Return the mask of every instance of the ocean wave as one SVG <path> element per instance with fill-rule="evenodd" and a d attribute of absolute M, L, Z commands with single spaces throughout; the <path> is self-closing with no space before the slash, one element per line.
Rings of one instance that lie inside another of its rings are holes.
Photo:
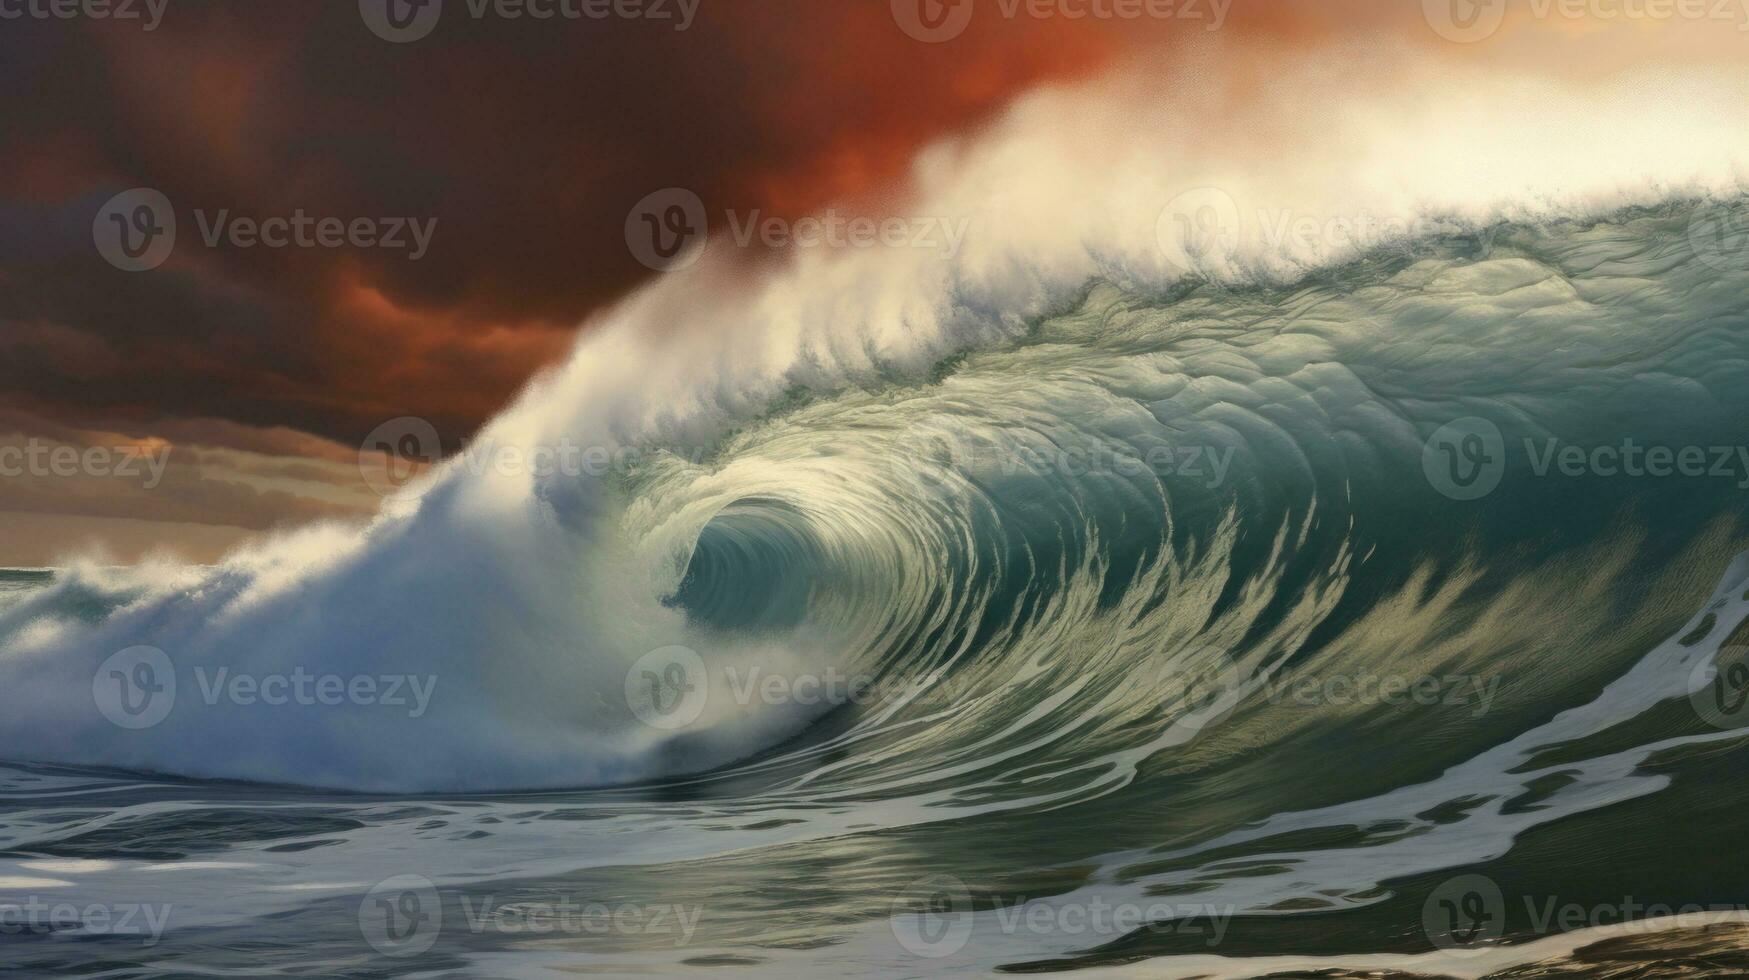
<path fill-rule="evenodd" d="M 1741 413 L 1743 262 L 1703 233 L 1742 227 L 1739 78 L 1623 79 L 1608 93 L 1486 73 L 1458 79 L 1405 61 L 1403 86 L 1312 127 L 1282 102 L 1222 115 L 1217 89 L 1135 113 L 1122 79 L 1028 98 L 978 140 L 925 153 L 914 173 L 917 210 L 969 217 L 973 232 L 953 257 L 906 249 L 802 258 L 749 284 L 721 253 L 634 296 L 585 332 L 569 365 L 538 381 L 482 433 L 480 445 L 528 449 L 565 442 L 629 451 L 636 464 L 600 478 L 444 466 L 365 529 L 315 527 L 251 548 L 215 568 L 75 569 L 0 610 L 0 730 L 18 759 L 361 790 L 474 790 L 611 785 L 707 771 L 732 763 L 819 786 L 920 787 L 991 801 L 1075 799 L 1121 787 L 1168 747 L 1194 755 L 1204 713 L 1226 714 L 1283 670 L 1353 647 L 1356 657 L 1478 668 L 1551 632 L 1603 642 L 1639 609 L 1605 613 L 1595 586 L 1554 625 L 1508 629 L 1496 620 L 1570 574 L 1575 555 L 1629 552 L 1688 582 L 1728 548 L 1737 488 L 1721 479 L 1650 485 L 1527 478 L 1542 447 L 1590 447 L 1626 432 L 1661 446 L 1730 445 Z M 1505 451 L 1502 490 L 1477 502 L 1442 495 L 1427 455 L 1449 425 L 1484 426 Z M 120 727 L 105 716 L 93 679 L 151 658 L 177 681 L 176 705 L 150 727 Z M 239 701 L 227 683 L 369 681 L 369 703 L 317 704 L 324 722 Z M 713 691 L 687 725 L 649 724 L 636 685 L 698 666 Z M 759 672 L 784 684 L 837 672 L 878 698 L 748 695 Z M 1464 611 L 1488 594 L 1496 639 L 1415 613 L 1415 600 Z M 1337 84 L 1307 67 L 1302 98 Z M 387 684 L 420 702 L 384 711 Z M 1296 152 L 1257 155 L 1259 132 Z M 1655 532 L 1621 523 L 1656 507 Z"/>
<path fill-rule="evenodd" d="M 1735 527 L 1739 480 L 1583 482 L 1536 472 L 1541 447 L 1598 447 L 1635 432 L 1645 445 L 1730 446 L 1743 410 L 1743 278 L 1696 256 L 1688 233 L 1704 203 L 1623 211 L 1606 220 L 1495 226 L 1486 234 L 1434 236 L 1282 285 L 1203 283 L 1162 298 L 1096 282 L 1073 310 L 943 363 L 925 378 L 809 393 L 713 441 L 706 457 L 657 438 L 638 443 L 634 466 L 590 484 L 544 485 L 498 509 L 464 469 L 428 488 L 411 515 L 383 520 L 362 536 L 319 529 L 211 570 L 74 570 L 0 614 L 11 678 L 8 732 L 28 759 L 359 789 L 494 789 L 603 784 L 685 774 L 755 757 L 778 767 L 772 748 L 828 718 L 801 754 L 851 753 L 805 777 L 814 786 L 893 787 L 962 770 L 961 795 L 1032 800 L 1041 785 L 1068 799 L 1126 783 L 1145 759 L 1195 733 L 1179 722 L 1229 695 L 1239 702 L 1283 668 L 1368 641 L 1377 667 L 1485 668 L 1531 637 L 1497 619 L 1572 554 L 1640 549 L 1666 568 Z M 272 714 L 224 694 L 223 677 L 291 677 L 427 678 L 431 693 L 417 715 L 372 703 L 320 705 L 325 724 L 264 724 Z M 176 708 L 148 729 L 118 728 L 93 703 L 93 679 L 112 654 L 142 646 L 163 650 L 179 683 Z M 1430 441 L 1458 421 L 1488 427 L 1505 451 L 1498 492 L 1480 501 L 1458 501 L 1429 466 Z M 698 715 L 683 726 L 650 725 L 625 693 L 653 651 L 680 649 L 705 689 Z M 836 672 L 878 695 L 759 695 L 757 685 Z M 1581 604 L 1558 629 L 1577 639 L 1610 620 Z M 1485 635 L 1459 614 L 1484 590 L 1494 608 Z M 1656 485 L 1658 523 L 1629 533 L 1622 516 L 1645 513 Z M 441 601 L 459 587 L 475 596 L 466 605 Z"/>

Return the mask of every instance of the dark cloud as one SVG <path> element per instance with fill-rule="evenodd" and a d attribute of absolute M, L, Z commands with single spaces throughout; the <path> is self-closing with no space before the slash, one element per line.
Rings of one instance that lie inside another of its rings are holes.
<path fill-rule="evenodd" d="M 651 276 L 623 241 L 627 212 L 651 191 L 678 186 L 694 190 L 717 217 L 727 210 L 796 216 L 829 203 L 874 210 L 903 195 L 906 166 L 923 143 L 971 131 L 1027 87 L 1092 73 L 1133 47 L 1203 32 L 1205 23 L 1006 18 L 988 2 L 951 43 L 921 44 L 898 27 L 889 0 L 703 0 L 688 31 L 666 20 L 471 17 L 480 0 L 451 0 L 428 38 L 391 44 L 367 28 L 356 0 L 303 3 L 171 0 L 157 28 L 116 20 L 5 20 L 0 32 L 0 433 L 87 445 L 125 439 L 162 440 L 179 450 L 163 488 L 144 494 L 120 482 L 15 482 L 0 490 L 0 511 L 262 529 L 307 519 L 367 513 L 373 503 L 354 483 L 359 441 L 386 418 L 422 416 L 458 447 L 541 367 L 562 358 L 586 316 Z M 296 216 L 437 222 L 425 254 L 376 247 L 250 248 L 204 243 L 202 222 Z M 147 273 L 114 269 L 93 246 L 92 224 L 110 197 L 137 186 L 162 191 L 177 213 L 177 246 L 165 264 Z M 1359 0 L 1239 6 L 1230 23 L 1264 24 L 1281 36 L 1340 27 Z"/>
<path fill-rule="evenodd" d="M 1 38 L 0 265 L 0 404 L 93 425 L 191 416 L 296 428 L 350 443 L 386 417 L 413 413 L 465 434 L 509 398 L 536 368 L 561 356 L 584 316 L 651 274 L 624 247 L 626 212 L 651 190 L 677 185 L 697 191 L 712 207 L 792 213 L 868 192 L 895 177 L 919 143 L 977 122 L 1023 85 L 1097 65 L 1110 43 L 1091 32 L 1023 26 L 946 45 L 920 45 L 897 29 L 885 3 L 704 2 L 688 31 L 654 20 L 474 19 L 465 0 L 453 0 L 431 36 L 410 44 L 389 44 L 367 30 L 355 3 L 261 4 L 176 0 L 155 31 L 118 21 L 11 21 Z M 417 261 L 389 248 L 206 248 L 195 216 L 288 217 L 300 210 L 312 218 L 436 220 L 429 251 Z M 91 221 L 110 195 L 138 185 L 163 191 L 178 212 L 178 246 L 167 264 L 147 274 L 111 269 L 91 246 Z"/>

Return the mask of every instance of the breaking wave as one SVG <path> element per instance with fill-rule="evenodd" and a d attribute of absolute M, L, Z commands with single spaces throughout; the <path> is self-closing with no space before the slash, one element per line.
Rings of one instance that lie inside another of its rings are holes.
<path fill-rule="evenodd" d="M 515 802 L 469 804 L 441 834 L 517 835 L 498 874 L 668 860 L 1013 812 L 1056 816 L 1006 828 L 1041 872 L 1079 861 L 1103 896 L 1209 895 L 1261 916 L 1381 902 L 1383 881 L 1499 857 L 1529 830 L 1669 788 L 1647 760 L 1737 737 L 1693 701 L 1749 616 L 1743 520 L 1749 477 L 1749 210 L 1735 172 L 1749 108 L 1741 78 L 1695 80 L 1681 100 L 1636 85 L 1577 94 L 1523 79 L 1419 75 L 1313 128 L 1291 104 L 1218 115 L 1219 91 L 1136 111 L 1121 80 L 1028 98 L 980 140 L 931 151 L 914 174 L 917 212 L 970 218 L 963 251 L 806 255 L 751 282 L 720 241 L 698 266 L 645 289 L 585 331 L 574 355 L 484 430 L 472 453 L 587 445 L 617 462 L 588 475 L 449 463 L 391 502 L 369 528 L 315 527 L 242 551 L 216 567 L 72 568 L 0 577 L 0 743 L 13 760 L 348 790 L 458 793 L 657 784 L 662 795 L 712 803 L 636 815 L 634 833 L 562 838 Z M 474 863 L 447 870 L 441 842 L 421 828 L 395 828 L 439 886 L 493 873 Z M 365 832 L 343 851 L 362 874 L 395 872 Z M 633 822 L 616 798 L 577 804 L 606 830 Z M 1068 836 L 1053 827 L 1097 800 L 1102 832 Z M 39 830 L 7 826 L 9 847 L 40 852 Z M 225 910 L 191 892 L 182 906 L 222 919 Z M 1005 945 L 1008 959 L 1073 952 Z M 358 806 L 372 829 L 401 819 Z"/>

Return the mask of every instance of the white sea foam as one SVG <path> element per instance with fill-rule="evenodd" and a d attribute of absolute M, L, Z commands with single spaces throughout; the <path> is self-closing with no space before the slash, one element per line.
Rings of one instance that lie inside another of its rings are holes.
<path fill-rule="evenodd" d="M 1363 93 L 1321 66 L 1338 53 L 1273 65 L 1281 97 L 1235 99 L 1248 54 L 1216 46 L 1165 75 L 1147 69 L 1024 97 L 980 135 L 930 148 L 917 159 L 904 212 L 971 220 L 967 243 L 952 261 L 926 249 L 807 253 L 750 281 L 721 240 L 698 265 L 655 282 L 589 322 L 569 363 L 535 382 L 481 437 L 497 445 L 712 443 L 798 384 L 823 392 L 854 382 L 917 376 L 949 352 L 1006 342 L 1101 278 L 1134 291 L 1161 290 L 1190 272 L 1226 282 L 1285 281 L 1393 240 L 1354 228 L 1483 228 L 1494 222 L 1601 213 L 1678 196 L 1738 194 L 1749 155 L 1749 69 L 1709 67 L 1583 84 L 1371 53 L 1375 76 L 1393 83 Z M 681 612 L 658 601 L 675 586 L 694 537 L 732 492 L 701 493 L 692 509 L 618 499 L 605 483 L 455 467 L 435 472 L 421 499 L 392 506 L 367 529 L 311 528 L 238 553 L 216 569 L 69 570 L 50 594 L 0 612 L 0 740 L 19 758 L 361 789 L 471 789 L 611 783 L 720 762 L 766 744 L 808 720 L 805 711 L 706 719 L 722 728 L 684 746 L 612 708 L 630 665 L 648 649 L 701 640 Z M 319 722 L 249 704 L 176 711 L 154 728 L 120 729 L 93 707 L 92 678 L 109 656 L 141 644 L 163 650 L 181 677 L 198 668 L 276 677 L 300 667 L 319 674 L 435 676 L 436 698 L 423 718 L 344 705 Z M 1180 253 L 1174 231 L 1230 204 L 1235 215 L 1219 248 Z M 65 602 L 89 593 L 122 605 L 96 626 L 74 621 Z M 786 641 L 781 656 L 818 661 L 841 635 Z M 783 485 L 803 470 L 747 466 L 748 488 Z M 768 643 L 723 654 L 756 660 L 780 655 Z M 1306 218 L 1312 237 L 1278 237 Z M 1443 285 L 1492 288 L 1493 283 L 1450 277 Z"/>

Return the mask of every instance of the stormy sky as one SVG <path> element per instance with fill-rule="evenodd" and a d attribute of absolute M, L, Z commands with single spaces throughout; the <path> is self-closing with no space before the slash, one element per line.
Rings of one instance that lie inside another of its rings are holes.
<path fill-rule="evenodd" d="M 321 519 L 368 516 L 377 500 L 360 474 L 359 443 L 384 420 L 415 415 L 458 446 L 539 371 L 564 356 L 587 317 L 658 273 L 628 247 L 627 222 L 651 193 L 678 186 L 696 194 L 716 222 L 725 211 L 796 217 L 833 205 L 871 214 L 904 195 L 907 169 L 920 147 L 974 131 L 1025 91 L 1095 75 L 1114 62 L 1219 29 L 1286 45 L 1334 35 L 1358 41 L 1387 34 L 1449 48 L 1412 5 L 1179 0 L 1172 16 L 1129 16 L 1129 0 L 1073 0 L 1040 17 L 1015 0 L 435 0 L 264 2 L 233 0 L 0 0 L 0 566 L 51 563 L 94 542 L 128 561 L 161 546 L 204 561 L 250 533 Z M 140 187 L 160 195 L 175 217 L 174 248 L 139 271 L 102 248 L 103 234 L 146 234 L 130 197 L 118 217 L 105 212 L 120 194 Z M 31 465 L 59 446 L 166 453 L 158 479 Z M 749 275 L 770 258 L 748 250 Z"/>

